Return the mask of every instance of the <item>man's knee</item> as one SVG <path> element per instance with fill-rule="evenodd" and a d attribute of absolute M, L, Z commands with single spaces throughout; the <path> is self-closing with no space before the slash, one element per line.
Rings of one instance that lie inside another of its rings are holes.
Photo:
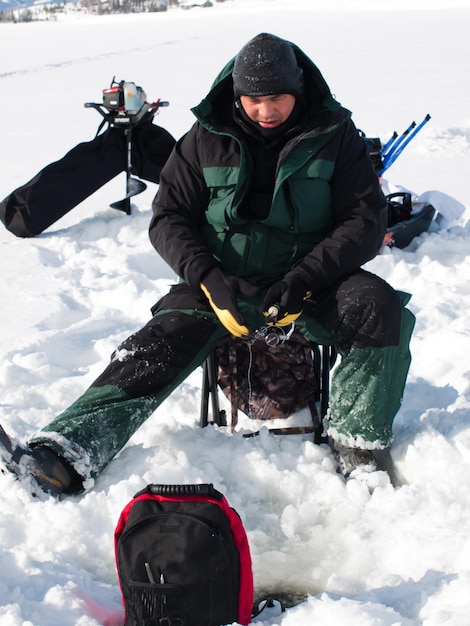
<path fill-rule="evenodd" d="M 206 297 L 200 289 L 196 289 L 191 287 L 185 283 L 179 283 L 171 287 L 169 292 L 162 297 L 151 309 L 153 315 L 161 311 L 170 310 L 194 310 L 212 312 L 211 308 Z"/>
<path fill-rule="evenodd" d="M 124 391 L 131 397 L 149 396 L 158 394 L 164 387 L 168 386 L 194 363 L 194 367 L 202 363 L 207 353 L 215 343 L 222 331 L 214 316 L 204 315 L 195 316 L 183 311 L 163 311 L 155 316 L 141 329 L 123 341 L 111 357 L 111 361 L 105 370 L 93 383 L 92 387 L 114 386 Z"/>
<path fill-rule="evenodd" d="M 399 344 L 400 327 L 402 307 L 398 293 L 393 288 L 380 278 L 367 272 L 358 272 L 345 281 L 338 292 L 338 308 L 344 332 L 349 333 L 350 348 L 373 347 L 382 347 Z"/>
<path fill-rule="evenodd" d="M 314 305 L 312 316 L 322 323 L 333 335 L 337 346 L 344 351 L 353 348 L 397 346 L 399 342 L 402 307 L 399 295 L 392 287 L 379 277 L 368 272 L 361 270 L 347 277 L 325 292 Z"/>

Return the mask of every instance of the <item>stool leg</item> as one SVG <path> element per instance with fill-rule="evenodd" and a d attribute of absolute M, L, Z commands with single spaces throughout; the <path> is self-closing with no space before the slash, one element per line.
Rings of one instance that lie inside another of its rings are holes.
<path fill-rule="evenodd" d="M 315 356 L 319 358 L 320 364 L 318 369 L 319 373 L 318 383 L 319 385 L 320 415 L 320 427 L 316 430 L 314 440 L 316 444 L 328 443 L 328 438 L 324 431 L 324 420 L 327 415 L 329 407 L 330 373 L 331 368 L 334 364 L 335 360 L 335 353 L 332 352 L 333 349 L 327 345 L 321 345 L 321 346 Z"/>
<path fill-rule="evenodd" d="M 330 376 L 331 363 L 330 362 L 330 346 L 322 345 L 321 350 L 321 417 L 322 421 L 327 414 L 329 406 L 329 398 Z"/>
<path fill-rule="evenodd" d="M 201 396 L 201 405 L 200 426 L 205 427 L 210 423 L 222 426 L 226 426 L 226 412 L 220 409 L 218 395 L 217 372 L 217 365 L 214 350 L 207 357 L 203 365 L 203 378 Z M 211 405 L 212 420 L 209 421 L 209 397 L 210 395 Z"/>
<path fill-rule="evenodd" d="M 200 423 L 200 427 L 205 428 L 208 424 L 208 413 L 209 395 L 210 391 L 209 387 L 208 366 L 208 357 L 203 364 L 203 376 L 201 390 L 201 400 Z"/>

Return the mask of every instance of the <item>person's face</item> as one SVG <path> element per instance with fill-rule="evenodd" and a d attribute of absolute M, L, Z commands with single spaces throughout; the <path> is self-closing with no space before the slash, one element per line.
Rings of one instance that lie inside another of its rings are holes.
<path fill-rule="evenodd" d="M 292 94 L 277 94 L 273 95 L 255 97 L 242 95 L 240 98 L 240 102 L 247 116 L 254 122 L 258 124 L 263 128 L 268 129 L 275 128 L 287 120 L 294 108 L 296 99 Z"/>

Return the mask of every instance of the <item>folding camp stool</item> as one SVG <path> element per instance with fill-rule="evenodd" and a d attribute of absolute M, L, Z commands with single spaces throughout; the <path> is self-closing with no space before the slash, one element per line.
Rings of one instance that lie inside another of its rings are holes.
<path fill-rule="evenodd" d="M 314 375 L 317 382 L 317 388 L 315 401 L 319 409 L 320 425 L 314 430 L 314 440 L 317 444 L 324 443 L 327 439 L 323 431 L 323 420 L 327 415 L 329 404 L 330 372 L 337 359 L 337 350 L 332 346 L 324 345 L 311 342 L 310 346 L 312 351 Z M 218 392 L 218 366 L 215 348 L 208 356 L 203 364 L 203 375 L 201 395 L 200 426 L 205 427 L 210 424 L 221 426 L 227 426 L 227 414 L 225 410 L 220 408 Z M 293 429 L 272 429 L 273 434 L 286 434 L 300 431 Z"/>

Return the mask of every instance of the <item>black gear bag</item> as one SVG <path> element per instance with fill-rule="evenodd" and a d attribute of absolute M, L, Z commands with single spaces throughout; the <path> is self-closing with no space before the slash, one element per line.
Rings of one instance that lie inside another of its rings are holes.
<path fill-rule="evenodd" d="M 9 194 L 0 204 L 0 219 L 8 230 L 17 236 L 26 238 L 38 235 L 97 190 L 126 169 L 126 136 L 121 128 L 111 127 L 91 141 L 78 144 L 59 160 L 47 166 L 39 172 L 29 181 Z M 132 149 L 133 165 L 135 173 L 142 178 L 157 183 L 162 169 L 176 141 L 166 130 L 149 122 L 144 122 L 135 128 Z"/>
<path fill-rule="evenodd" d="M 250 623 L 253 601 L 253 579 L 248 541 L 240 517 L 229 505 L 225 497 L 210 484 L 189 485 L 149 485 L 135 496 L 122 512 L 115 531 L 115 547 L 116 563 L 125 611 L 125 626 L 219 626 L 236 622 L 245 625 Z"/>

